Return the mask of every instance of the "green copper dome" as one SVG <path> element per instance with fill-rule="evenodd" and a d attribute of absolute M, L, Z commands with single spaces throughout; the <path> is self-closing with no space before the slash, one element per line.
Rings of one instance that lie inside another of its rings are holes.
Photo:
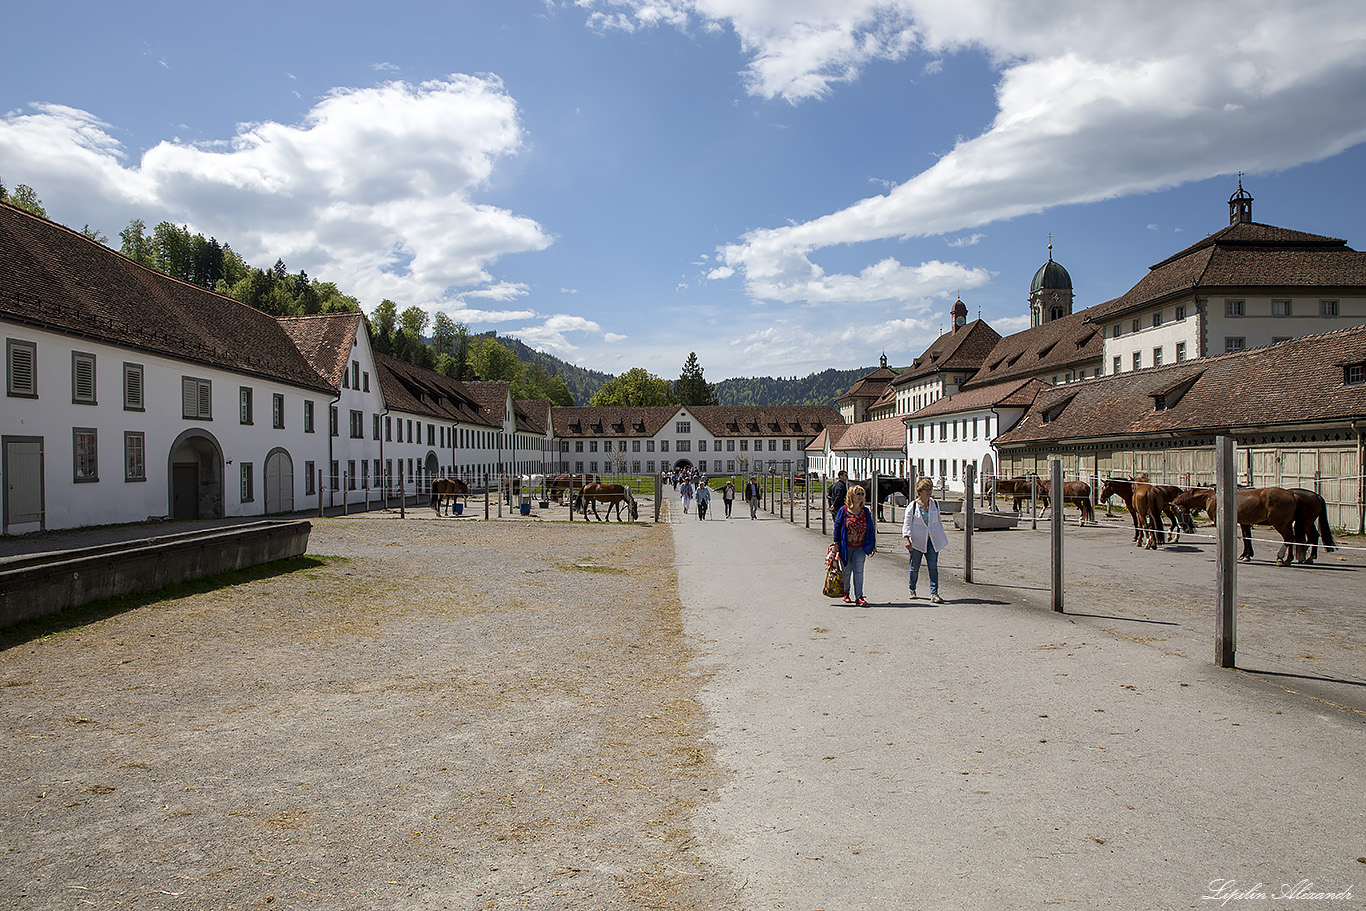
<path fill-rule="evenodd" d="M 1062 265 L 1052 260 L 1050 251 L 1050 259 L 1036 272 L 1031 285 L 1031 294 L 1044 290 L 1072 290 L 1072 281 L 1068 272 Z"/>

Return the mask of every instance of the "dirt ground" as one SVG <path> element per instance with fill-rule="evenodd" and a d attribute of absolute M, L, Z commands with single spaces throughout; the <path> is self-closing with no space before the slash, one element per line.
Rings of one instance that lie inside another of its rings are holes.
<path fill-rule="evenodd" d="M 14 643 L 0 654 L 4 747 L 0 765 L 0 891 L 15 908 L 684 909 L 737 907 L 736 886 L 692 852 L 691 814 L 716 788 L 723 775 L 708 755 L 697 694 L 705 681 L 689 669 L 667 527 L 399 521 L 316 519 L 309 553 L 325 557 L 308 568 L 146 604 L 72 629 Z"/>

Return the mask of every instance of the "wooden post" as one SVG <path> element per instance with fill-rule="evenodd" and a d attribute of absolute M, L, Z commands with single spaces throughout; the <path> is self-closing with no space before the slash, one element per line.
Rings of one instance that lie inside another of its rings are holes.
<path fill-rule="evenodd" d="M 1051 528 L 1052 545 L 1051 602 L 1053 611 L 1061 613 L 1064 609 L 1063 583 L 1064 579 L 1063 552 L 1063 531 L 1065 523 L 1061 518 L 1057 510 L 1058 500 L 1057 496 L 1062 490 L 1062 462 L 1056 459 L 1051 461 L 1051 490 L 1054 495 L 1050 497 L 1052 511 Z"/>
<path fill-rule="evenodd" d="M 821 518 L 821 533 L 823 537 L 828 533 L 826 522 L 828 515 L 828 493 L 829 483 L 828 476 L 822 474 L 822 480 L 821 497 L 819 507 Z"/>
<path fill-rule="evenodd" d="M 484 517 L 486 521 L 490 518 L 489 497 L 490 476 L 488 472 L 485 472 L 483 477 L 484 499 Z"/>
<path fill-rule="evenodd" d="M 1030 474 L 1030 500 L 1031 530 L 1037 530 L 1037 474 Z"/>
<path fill-rule="evenodd" d="M 975 504 L 974 500 L 975 480 L 975 466 L 969 463 L 964 466 L 965 497 L 964 502 L 965 536 L 964 553 L 965 564 L 964 582 L 970 585 L 973 581 L 973 545 Z"/>
<path fill-rule="evenodd" d="M 805 526 L 808 530 L 811 528 L 810 507 L 810 496 L 811 476 L 808 464 L 808 471 L 805 473 L 803 481 L 803 496 L 805 503 Z"/>
<path fill-rule="evenodd" d="M 654 523 L 660 522 L 662 491 L 662 473 L 656 473 L 654 477 Z"/>
<path fill-rule="evenodd" d="M 349 515 L 349 477 L 347 473 L 343 471 L 341 487 L 343 495 L 343 515 Z"/>
<path fill-rule="evenodd" d="M 400 501 L 400 518 L 406 518 L 406 501 L 405 480 L 401 470 L 399 477 Z"/>
<path fill-rule="evenodd" d="M 1236 637 L 1236 547 L 1237 518 L 1236 505 L 1235 443 L 1231 437 L 1221 436 L 1216 439 L 1216 556 L 1217 590 L 1215 639 L 1215 664 L 1224 668 L 1235 667 Z"/>
<path fill-rule="evenodd" d="M 324 518 L 323 479 L 324 476 L 322 470 L 317 470 L 318 477 L 317 481 L 318 501 L 318 514 L 319 518 Z"/>

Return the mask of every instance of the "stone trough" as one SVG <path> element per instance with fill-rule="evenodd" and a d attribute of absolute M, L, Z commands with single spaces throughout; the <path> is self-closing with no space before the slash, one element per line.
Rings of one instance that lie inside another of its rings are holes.
<path fill-rule="evenodd" d="M 16 558 L 0 561 L 0 628 L 104 598 L 156 590 L 170 585 L 305 554 L 312 525 L 306 520 L 264 521 Z"/>

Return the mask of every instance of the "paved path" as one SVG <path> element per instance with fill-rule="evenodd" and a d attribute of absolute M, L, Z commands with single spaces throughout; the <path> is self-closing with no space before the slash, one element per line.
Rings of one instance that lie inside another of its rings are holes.
<path fill-rule="evenodd" d="M 1235 907 L 1271 907 L 1283 887 L 1311 880 L 1315 891 L 1351 891 L 1351 899 L 1296 902 L 1293 906 L 1366 907 L 1366 705 L 1286 691 L 1285 678 L 1214 668 L 1211 643 L 1193 650 L 1177 641 L 1189 620 L 1156 619 L 1126 584 L 1096 588 L 1072 616 L 1047 611 L 1047 563 L 1012 569 L 1012 556 L 1036 546 L 1044 531 L 993 538 L 981 574 L 1018 587 L 962 584 L 961 534 L 945 554 L 944 607 L 906 600 L 906 560 L 895 526 L 882 526 L 887 553 L 868 560 L 866 589 L 873 606 L 860 610 L 819 596 L 825 543 L 816 532 L 764 514 L 754 522 L 737 506 L 737 519 L 672 522 L 686 626 L 699 651 L 716 758 L 734 772 L 697 822 L 705 853 L 745 882 L 746 907 L 772 909 L 1040 908 L 1208 909 L 1221 881 L 1265 894 L 1236 901 Z M 1278 585 L 1304 584 L 1316 570 L 1246 567 L 1240 585 L 1263 576 Z M 1321 682 L 1359 700 L 1365 678 L 1359 659 Z M 1129 551 L 1078 548 L 1084 561 Z M 1106 546 L 1098 529 L 1086 547 Z M 1205 559 L 1185 553 L 1187 567 Z"/>

